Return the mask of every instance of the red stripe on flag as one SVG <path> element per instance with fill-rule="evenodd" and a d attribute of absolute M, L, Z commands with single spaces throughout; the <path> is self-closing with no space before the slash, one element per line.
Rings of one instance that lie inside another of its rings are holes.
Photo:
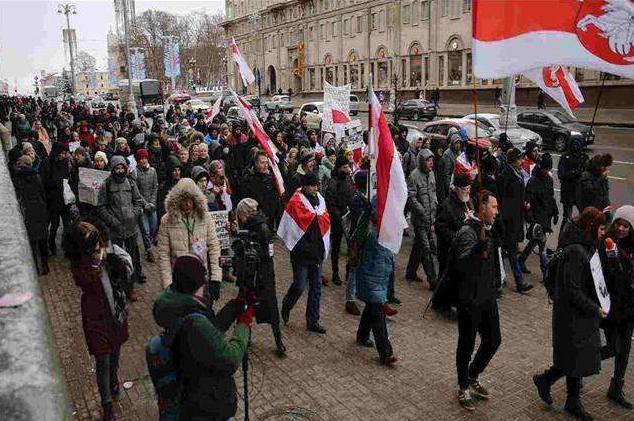
<path fill-rule="evenodd" d="M 342 124 L 347 123 L 351 121 L 350 117 L 344 112 L 336 109 L 332 109 L 332 117 L 333 123 L 338 124 Z"/>
<path fill-rule="evenodd" d="M 394 158 L 395 148 L 394 143 L 383 112 L 381 111 L 378 123 L 379 130 L 376 167 L 377 187 L 377 225 L 379 233 L 387 199 L 390 182 L 390 175 L 392 162 Z"/>
<path fill-rule="evenodd" d="M 294 193 L 288 203 L 285 211 L 287 212 L 300 228 L 305 233 L 312 222 L 316 215 L 314 211 L 307 209 L 304 205 L 298 193 Z"/>
<path fill-rule="evenodd" d="M 574 94 L 566 76 L 566 73 L 562 67 L 560 66 L 556 72 L 556 76 L 558 81 L 561 89 L 570 108 L 575 110 L 580 104 L 580 103 Z"/>
<path fill-rule="evenodd" d="M 473 22 L 473 38 L 482 41 L 496 41 L 511 38 L 528 32 L 545 31 L 555 31 L 572 33 L 576 32 L 577 15 L 583 3 L 577 0 L 474 0 L 472 16 Z M 603 2 L 603 0 L 585 0 L 589 2 Z"/>

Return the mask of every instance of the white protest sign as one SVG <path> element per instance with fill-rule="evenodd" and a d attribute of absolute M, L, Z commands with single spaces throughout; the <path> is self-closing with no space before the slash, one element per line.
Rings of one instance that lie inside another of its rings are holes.
<path fill-rule="evenodd" d="M 346 130 L 348 131 L 347 146 L 350 150 L 354 150 L 362 148 L 366 145 L 363 140 L 363 131 L 361 128 L 361 121 L 357 119 L 352 121 L 347 125 Z"/>
<path fill-rule="evenodd" d="M 334 133 L 337 131 L 332 119 L 332 109 L 334 108 L 346 114 L 349 114 L 350 106 L 350 99 L 351 85 L 349 84 L 341 87 L 330 85 L 328 82 L 324 81 L 324 107 L 322 117 L 322 131 Z"/>
<path fill-rule="evenodd" d="M 229 231 L 228 230 L 229 215 L 229 211 L 223 210 L 225 211 L 218 211 L 210 212 L 211 217 L 214 221 L 216 232 L 217 237 L 220 243 L 221 249 L 226 250 L 230 249 L 231 244 Z"/>
<path fill-rule="evenodd" d="M 609 313 L 611 305 L 610 297 L 605 281 L 602 269 L 600 258 L 598 252 L 595 252 L 590 261 L 590 265 L 592 276 L 595 286 L 596 293 L 602 308 L 606 313 Z"/>
<path fill-rule="evenodd" d="M 69 151 L 72 155 L 77 148 L 81 146 L 81 145 L 80 141 L 74 141 L 76 142 L 71 142 L 68 144 L 69 150 Z"/>
<path fill-rule="evenodd" d="M 110 172 L 80 167 L 79 170 L 79 180 L 78 189 L 79 201 L 82 203 L 87 203 L 97 207 L 98 201 L 99 192 L 104 182 L 110 174 Z"/>
<path fill-rule="evenodd" d="M 128 162 L 128 174 L 130 174 L 134 172 L 134 171 L 137 167 L 137 162 L 134 155 L 130 155 L 126 158 Z"/>

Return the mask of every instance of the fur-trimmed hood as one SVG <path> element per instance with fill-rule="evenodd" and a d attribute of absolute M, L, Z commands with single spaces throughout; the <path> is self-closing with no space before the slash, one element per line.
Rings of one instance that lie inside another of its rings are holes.
<path fill-rule="evenodd" d="M 167 212 L 167 216 L 171 223 L 180 221 L 182 216 L 181 213 L 180 204 L 185 198 L 189 197 L 193 199 L 194 208 L 193 212 L 197 218 L 204 219 L 207 212 L 207 200 L 205 196 L 200 190 L 194 181 L 189 178 L 182 178 L 172 188 L 169 192 L 165 200 L 165 208 Z"/>

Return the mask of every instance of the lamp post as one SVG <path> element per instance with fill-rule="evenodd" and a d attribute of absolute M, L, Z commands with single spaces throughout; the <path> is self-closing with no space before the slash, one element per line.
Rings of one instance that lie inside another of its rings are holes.
<path fill-rule="evenodd" d="M 136 104 L 133 93 L 132 80 L 132 66 L 130 50 L 129 29 L 129 22 L 127 0 L 122 0 L 122 4 L 124 21 L 124 29 L 125 45 L 127 65 L 128 87 L 128 110 L 136 116 Z"/>
<path fill-rule="evenodd" d="M 394 90 L 393 111 L 393 120 L 394 124 L 397 124 L 398 120 L 397 104 L 398 90 L 398 77 L 394 72 L 391 79 Z"/>
<path fill-rule="evenodd" d="M 75 93 L 75 71 L 74 60 L 73 41 L 71 35 L 69 15 L 77 13 L 75 5 L 68 3 L 62 3 L 58 5 L 58 14 L 64 14 L 66 17 L 67 29 L 69 48 L 70 59 L 71 73 L 71 94 L 74 95 Z"/>

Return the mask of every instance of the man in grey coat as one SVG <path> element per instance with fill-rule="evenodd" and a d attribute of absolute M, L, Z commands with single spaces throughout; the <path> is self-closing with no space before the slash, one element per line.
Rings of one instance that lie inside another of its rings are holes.
<path fill-rule="evenodd" d="M 408 199 L 411 212 L 411 222 L 414 229 L 415 239 L 408 262 L 405 276 L 406 280 L 421 282 L 422 280 L 416 274 L 421 261 L 431 290 L 435 287 L 437 276 L 437 245 L 434 225 L 438 203 L 436 192 L 436 182 L 433 170 L 433 153 L 428 149 L 422 149 L 417 156 L 417 167 L 408 178 Z"/>
<path fill-rule="evenodd" d="M 158 231 L 157 205 L 158 183 L 158 177 L 156 171 L 149 163 L 149 155 L 146 149 L 141 148 L 136 151 L 137 168 L 130 174 L 136 183 L 139 191 L 144 200 L 143 211 L 139 219 L 139 224 L 147 260 L 153 263 L 154 259 L 151 250 L 155 242 L 156 235 Z"/>
<path fill-rule="evenodd" d="M 451 183 L 455 162 L 461 152 L 463 139 L 457 131 L 450 132 L 451 132 L 448 136 L 448 147 L 438 162 L 438 167 L 436 173 L 438 175 L 437 184 L 437 194 L 438 202 L 441 203 L 449 196 Z"/>
<path fill-rule="evenodd" d="M 100 190 L 98 204 L 98 217 L 108 226 L 111 242 L 123 248 L 131 256 L 134 267 L 134 275 L 132 279 L 141 283 L 145 282 L 138 246 L 138 219 L 143 211 L 144 201 L 134 180 L 128 177 L 128 164 L 125 157 L 114 155 L 111 161 L 112 173 L 106 180 Z M 128 298 L 132 301 L 137 301 L 132 287 L 130 285 Z"/>

